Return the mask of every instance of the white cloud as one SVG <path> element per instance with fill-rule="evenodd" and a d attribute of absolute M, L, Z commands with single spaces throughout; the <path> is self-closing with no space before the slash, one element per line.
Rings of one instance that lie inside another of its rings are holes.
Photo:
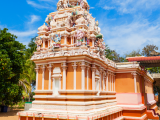
<path fill-rule="evenodd" d="M 110 7 L 105 5 L 103 8 L 103 9 L 108 10 L 115 9 L 115 7 Z"/>
<path fill-rule="evenodd" d="M 51 0 L 38 0 L 41 2 L 39 4 L 33 1 L 29 0 L 27 0 L 27 3 L 33 7 L 40 9 L 46 9 L 51 10 L 55 10 L 55 8 L 53 6 L 56 4 L 47 4 L 43 2 L 49 2 Z M 54 2 L 53 1 L 53 3 L 54 3 Z"/>
<path fill-rule="evenodd" d="M 102 30 L 101 30 L 104 36 L 105 42 L 105 43 L 109 45 L 110 48 L 115 50 L 122 55 L 133 50 L 142 49 L 145 45 L 149 44 L 153 44 L 159 46 L 160 46 L 160 24 L 159 19 L 153 22 L 157 24 L 153 24 L 149 22 L 146 20 L 140 19 L 136 20 L 131 23 L 126 23 L 121 25 L 113 26 L 111 27 L 108 23 L 107 25 L 107 21 L 103 22 L 104 20 L 104 19 L 100 21 L 100 26 Z"/>
<path fill-rule="evenodd" d="M 49 8 L 43 5 L 38 4 L 33 1 L 27 0 L 27 3 L 32 6 L 36 8 L 43 9 L 44 8 L 48 9 Z"/>
<path fill-rule="evenodd" d="M 39 21 L 41 19 L 40 16 L 34 15 L 29 16 L 31 17 L 31 21 L 27 23 L 32 24 L 35 22 Z"/>
<path fill-rule="evenodd" d="M 148 11 L 152 12 L 152 10 L 159 9 L 160 1 L 160 0 L 100 0 L 99 5 L 102 6 L 106 6 L 107 4 L 107 8 L 111 8 L 113 7 L 111 6 L 115 6 L 115 9 L 121 13 L 132 13 L 139 12 Z M 106 9 L 105 7 L 101 7 L 104 9 Z"/>
<path fill-rule="evenodd" d="M 26 37 L 36 35 L 36 33 L 39 31 L 35 30 L 32 30 L 24 31 L 10 30 L 8 31 L 15 35 L 19 37 Z"/>
<path fill-rule="evenodd" d="M 95 9 L 95 7 L 90 7 L 90 9 Z"/>

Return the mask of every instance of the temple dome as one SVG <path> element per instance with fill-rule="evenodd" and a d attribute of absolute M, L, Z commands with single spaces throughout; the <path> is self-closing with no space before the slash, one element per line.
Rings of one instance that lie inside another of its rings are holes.
<path fill-rule="evenodd" d="M 89 10 L 89 6 L 87 1 L 85 0 L 59 0 L 57 4 L 57 10 L 62 9 L 68 8 L 72 8 L 77 6 L 81 6 L 83 8 L 87 10 Z"/>
<path fill-rule="evenodd" d="M 45 23 L 40 27 L 39 26 L 38 31 L 41 31 L 39 32 L 43 31 L 47 31 L 48 29 L 48 28 L 45 24 Z"/>

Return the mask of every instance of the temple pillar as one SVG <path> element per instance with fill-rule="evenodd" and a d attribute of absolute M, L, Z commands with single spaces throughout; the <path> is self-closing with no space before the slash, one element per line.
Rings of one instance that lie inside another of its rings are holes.
<path fill-rule="evenodd" d="M 92 39 L 92 47 L 94 47 L 94 43 L 95 39 Z"/>
<path fill-rule="evenodd" d="M 132 74 L 134 78 L 134 83 L 135 93 L 137 93 L 137 89 L 136 80 L 136 76 L 137 76 L 136 72 L 133 72 Z"/>
<path fill-rule="evenodd" d="M 51 90 L 51 73 L 52 65 L 50 63 L 48 68 L 49 70 L 49 90 Z"/>
<path fill-rule="evenodd" d="M 44 90 L 44 79 L 45 73 L 44 75 L 45 69 L 45 65 L 43 65 L 42 70 L 42 90 Z"/>
<path fill-rule="evenodd" d="M 85 42 L 85 37 L 83 37 L 83 45 L 84 47 L 86 43 Z"/>
<path fill-rule="evenodd" d="M 112 74 L 110 72 L 110 81 L 109 79 L 110 83 L 110 92 L 111 90 L 111 86 L 112 82 L 111 77 L 112 79 Z"/>
<path fill-rule="evenodd" d="M 102 89 L 102 71 L 101 67 L 99 71 L 100 75 L 99 73 L 100 79 L 100 92 Z"/>
<path fill-rule="evenodd" d="M 73 83 L 74 87 L 73 85 L 74 90 L 76 90 L 76 70 L 77 66 L 75 61 L 73 65 L 72 64 L 74 71 L 74 85 Z"/>
<path fill-rule="evenodd" d="M 114 91 L 114 73 L 112 73 L 112 91 Z"/>
<path fill-rule="evenodd" d="M 88 79 L 89 77 L 88 73 L 90 66 L 89 68 L 89 63 L 87 66 L 87 91 L 89 88 L 89 83 Z"/>
<path fill-rule="evenodd" d="M 105 91 L 105 72 L 103 72 L 103 91 Z"/>
<path fill-rule="evenodd" d="M 85 67 L 85 62 L 82 62 L 81 65 L 81 69 L 82 69 L 81 73 L 82 77 L 81 75 L 82 80 L 81 78 L 82 87 L 82 90 L 85 90 L 85 69 L 86 65 Z"/>
<path fill-rule="evenodd" d="M 115 79 L 116 75 L 114 73 L 114 92 L 115 90 Z"/>
<path fill-rule="evenodd" d="M 95 64 L 92 64 L 92 69 L 91 67 L 92 71 L 92 90 L 95 90 L 95 75 L 96 69 Z"/>
<path fill-rule="evenodd" d="M 45 40 L 43 40 L 43 48 L 45 48 Z"/>
<path fill-rule="evenodd" d="M 38 64 L 35 69 L 36 71 L 36 90 L 38 90 L 38 73 L 39 69 Z"/>
<path fill-rule="evenodd" d="M 65 61 L 63 64 L 62 62 L 63 75 L 63 90 L 66 90 L 66 74 L 67 66 Z"/>
<path fill-rule="evenodd" d="M 108 91 L 108 77 L 109 75 L 107 70 L 106 77 L 106 91 Z"/>

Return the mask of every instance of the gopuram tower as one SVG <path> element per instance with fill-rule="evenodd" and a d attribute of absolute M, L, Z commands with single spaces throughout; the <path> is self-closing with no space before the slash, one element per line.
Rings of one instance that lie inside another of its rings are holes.
<path fill-rule="evenodd" d="M 38 37 L 36 38 L 37 50 L 32 57 L 31 60 L 35 62 L 36 66 L 36 80 L 35 101 L 32 102 L 32 108 L 28 111 L 18 113 L 19 117 L 19 120 L 47 120 L 72 119 L 80 120 L 85 119 L 89 120 L 98 119 L 114 120 L 119 120 L 124 118 L 122 114 L 123 107 L 117 105 L 116 92 L 116 87 L 126 87 L 120 84 L 125 82 L 116 83 L 116 75 L 117 67 L 116 63 L 110 60 L 105 57 L 105 44 L 99 26 L 98 28 L 99 23 L 92 16 L 89 12 L 89 6 L 86 0 L 59 0 L 57 4 L 57 11 L 49 14 L 46 19 L 44 25 L 38 28 Z M 134 64 L 133 71 L 138 71 L 139 67 Z M 121 74 L 120 69 L 121 70 L 125 71 L 123 65 L 118 65 L 120 66 L 119 74 Z M 131 88 L 136 89 L 134 82 L 131 82 Z M 130 78 L 134 81 L 133 75 L 130 72 Z M 140 114 L 146 113 L 143 110 L 139 110 Z M 121 97 L 121 94 L 119 94 L 118 101 Z M 132 66 L 132 63 L 129 63 L 128 66 Z M 123 77 L 122 74 L 117 78 Z"/>

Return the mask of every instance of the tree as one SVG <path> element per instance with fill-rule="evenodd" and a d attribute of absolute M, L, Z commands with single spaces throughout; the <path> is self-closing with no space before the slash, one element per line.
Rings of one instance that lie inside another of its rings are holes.
<path fill-rule="evenodd" d="M 130 53 L 129 54 L 125 54 L 125 57 L 130 57 L 141 56 L 140 50 L 134 50 Z"/>
<path fill-rule="evenodd" d="M 33 54 L 34 51 L 36 51 L 37 44 L 36 46 L 35 41 L 36 37 L 34 37 L 34 39 L 33 37 L 28 45 L 28 49 L 25 49 L 25 57 L 26 61 L 24 66 L 23 69 L 23 73 L 21 74 L 21 78 L 20 80 L 21 84 L 23 87 L 24 88 L 23 95 L 29 98 L 29 102 L 30 100 L 30 96 L 32 96 L 32 90 L 33 90 L 35 86 L 36 76 L 35 67 L 35 63 L 32 61 L 30 59 Z"/>
<path fill-rule="evenodd" d="M 14 35 L 6 31 L 8 31 L 7 27 L 2 30 L 0 30 L 0 90 L 1 92 L 0 97 L 0 101 L 2 104 L 3 105 L 11 105 L 15 104 L 21 100 L 22 96 L 22 87 L 18 84 L 19 82 L 20 74 L 22 74 L 24 63 L 25 61 L 24 56 L 24 52 L 25 46 L 14 39 L 18 38 Z"/>
<path fill-rule="evenodd" d="M 142 55 L 145 56 L 152 56 L 151 52 L 156 51 L 154 50 L 158 50 L 158 47 L 155 45 L 148 45 L 142 49 Z"/>
<path fill-rule="evenodd" d="M 109 45 L 106 45 L 105 54 L 106 58 L 107 58 L 114 61 L 115 62 L 122 62 L 124 59 L 121 57 L 120 56 L 115 50 L 111 50 L 108 46 Z"/>

